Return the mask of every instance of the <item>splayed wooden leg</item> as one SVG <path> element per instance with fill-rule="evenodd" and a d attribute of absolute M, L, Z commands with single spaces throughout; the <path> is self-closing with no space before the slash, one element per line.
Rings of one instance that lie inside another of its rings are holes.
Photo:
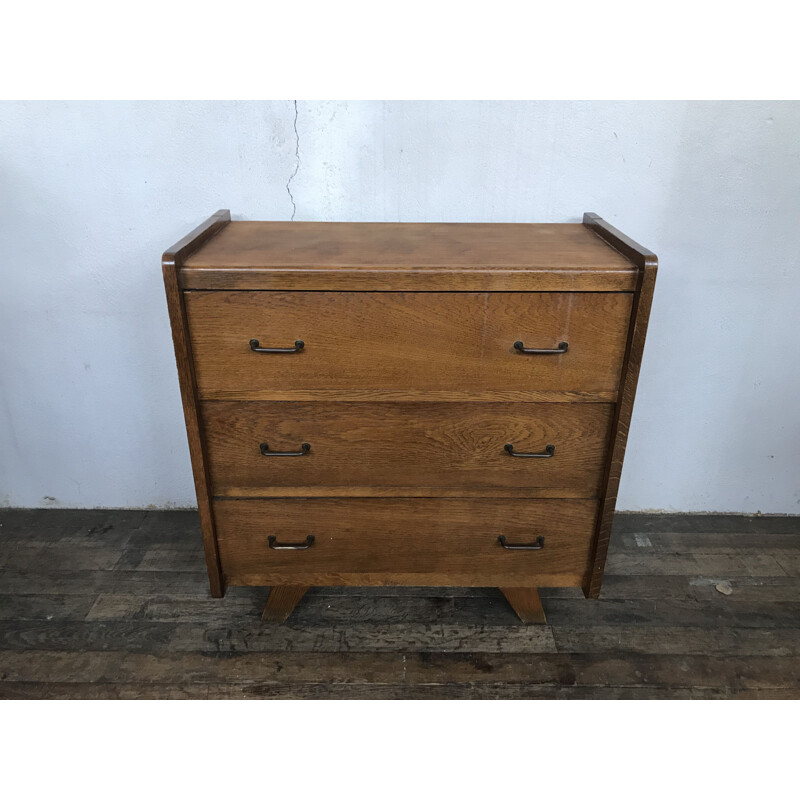
<path fill-rule="evenodd" d="M 509 603 L 520 618 L 524 624 L 545 624 L 546 620 L 545 613 L 538 592 L 537 588 L 506 588 L 500 587 L 500 590 L 504 595 Z"/>
<path fill-rule="evenodd" d="M 271 588 L 262 616 L 262 622 L 279 624 L 284 622 L 292 612 L 299 601 L 307 591 L 309 587 L 305 586 L 298 586 L 288 585 L 286 586 L 275 586 Z"/>

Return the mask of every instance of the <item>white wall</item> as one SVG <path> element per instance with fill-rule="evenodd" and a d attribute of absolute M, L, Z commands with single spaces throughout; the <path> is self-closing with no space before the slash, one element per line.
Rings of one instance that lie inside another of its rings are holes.
<path fill-rule="evenodd" d="M 579 221 L 583 210 L 596 211 L 659 255 L 661 265 L 621 490 L 620 508 L 800 513 L 800 103 L 478 102 L 446 103 L 302 102 L 298 102 L 299 168 L 295 160 L 294 103 L 4 103 L 0 112 L 0 504 L 15 506 L 189 506 L 195 503 L 160 268 L 160 252 L 219 207 L 230 207 L 235 219 L 289 219 L 293 210 L 286 184 L 290 177 L 298 220 L 489 221 Z"/>

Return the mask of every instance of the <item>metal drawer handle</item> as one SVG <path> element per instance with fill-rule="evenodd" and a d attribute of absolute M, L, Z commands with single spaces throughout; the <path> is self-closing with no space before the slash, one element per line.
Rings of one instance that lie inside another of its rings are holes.
<path fill-rule="evenodd" d="M 273 451 L 269 449 L 268 443 L 262 442 L 260 445 L 260 451 L 263 456 L 277 456 L 281 457 L 304 456 L 310 451 L 311 447 L 310 443 L 306 442 L 302 443 L 300 451 Z"/>
<path fill-rule="evenodd" d="M 521 458 L 550 458 L 554 456 L 555 452 L 555 446 L 551 444 L 547 444 L 543 452 L 524 452 L 514 451 L 513 444 L 508 443 L 504 446 L 504 450 L 511 456 Z"/>
<path fill-rule="evenodd" d="M 298 543 L 278 544 L 275 534 L 268 537 L 268 544 L 270 549 L 277 550 L 306 550 L 314 544 L 315 539 L 314 535 L 307 535 L 305 543 Z"/>
<path fill-rule="evenodd" d="M 293 347 L 287 348 L 265 347 L 261 347 L 258 339 L 251 339 L 249 342 L 250 348 L 253 352 L 260 353 L 294 353 L 303 350 L 304 346 L 304 341 L 300 340 L 296 340 Z"/>
<path fill-rule="evenodd" d="M 543 549 L 544 545 L 544 536 L 538 536 L 534 542 L 529 544 L 508 544 L 505 535 L 499 535 L 497 539 L 504 549 L 511 550 L 522 550 L 526 551 Z"/>
<path fill-rule="evenodd" d="M 557 348 L 552 349 L 530 348 L 525 347 L 522 341 L 515 341 L 513 345 L 514 349 L 523 354 L 534 354 L 541 355 L 566 353 L 568 349 L 568 343 L 563 341 L 559 343 Z"/>

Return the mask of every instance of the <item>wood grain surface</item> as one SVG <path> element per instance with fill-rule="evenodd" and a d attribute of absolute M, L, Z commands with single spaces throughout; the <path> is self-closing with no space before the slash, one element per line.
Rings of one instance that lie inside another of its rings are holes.
<path fill-rule="evenodd" d="M 192 289 L 407 291 L 632 291 L 636 284 L 636 271 L 628 259 L 579 224 L 520 224 L 233 222 L 224 233 L 188 259 L 181 273 L 182 287 Z"/>
<path fill-rule="evenodd" d="M 193 252 L 219 234 L 230 222 L 230 211 L 220 210 L 166 251 L 162 257 L 162 268 L 186 428 L 197 500 L 202 523 L 202 535 L 211 590 L 214 596 L 223 596 L 225 589 L 220 568 L 213 519 L 210 502 L 210 483 L 202 438 L 199 428 L 198 398 L 195 376 L 195 367 L 187 325 L 183 293 L 179 287 L 179 272 L 186 258 Z"/>
<path fill-rule="evenodd" d="M 509 495 L 540 496 L 540 490 L 550 490 L 551 497 L 598 497 L 613 406 L 605 404 L 483 403 L 304 403 L 211 401 L 203 403 L 202 414 L 213 492 L 217 496 L 269 496 L 293 489 L 295 494 L 350 495 L 356 486 L 363 495 L 371 487 L 378 495 L 391 488 L 396 494 L 420 496 L 437 490 L 490 495 L 499 488 Z M 510 442 L 520 452 L 543 452 L 548 444 L 556 446 L 552 458 L 520 458 L 510 456 L 503 447 Z M 305 441 L 312 446 L 306 455 L 294 457 L 263 456 L 259 444 L 263 443 L 277 451 L 299 451 Z"/>
<path fill-rule="evenodd" d="M 204 268 L 183 268 L 180 274 L 180 287 L 187 290 L 346 291 L 407 291 L 442 292 L 462 291 L 477 292 L 483 291 L 500 292 L 553 291 L 632 292 L 636 287 L 636 273 L 628 269 L 613 270 L 573 269 L 518 269 L 496 268 L 482 270 L 461 268 L 383 268 L 343 268 L 339 270 L 310 268 L 272 268 L 246 267 L 222 269 Z"/>
<path fill-rule="evenodd" d="M 586 500 L 509 500 L 440 498 L 408 499 L 361 498 L 315 499 L 215 500 L 214 507 L 223 572 L 231 585 L 301 584 L 306 585 L 500 585 L 523 586 L 577 585 L 586 572 L 597 502 Z M 533 551 L 507 551 L 496 541 L 501 533 L 512 543 L 530 543 L 539 536 L 545 536 L 545 548 Z M 310 533 L 316 538 L 310 549 L 294 551 L 273 550 L 268 547 L 267 535 L 276 535 L 278 544 L 303 542 Z"/>
<path fill-rule="evenodd" d="M 587 597 L 598 597 L 600 591 L 627 441 L 633 410 L 633 406 L 643 354 L 654 290 L 658 263 L 655 254 L 638 244 L 594 213 L 586 213 L 584 217 L 584 224 L 600 238 L 612 245 L 632 261 L 638 268 L 637 286 L 633 301 L 632 317 L 628 332 L 618 400 L 612 425 L 612 442 L 609 448 L 604 479 L 604 488 L 597 528 L 592 559 L 592 570 L 584 585 L 584 591 Z"/>
<path fill-rule="evenodd" d="M 628 260 L 596 239 L 579 223 L 346 223 L 265 221 L 237 221 L 230 224 L 224 234 L 193 253 L 185 262 L 187 267 L 324 267 L 335 270 L 348 267 L 400 266 L 412 269 L 419 267 L 470 267 L 482 269 L 497 266 L 515 268 L 538 267 L 543 268 L 612 270 L 631 269 Z"/>
<path fill-rule="evenodd" d="M 278 391 L 278 399 L 309 399 L 308 391 L 336 391 L 345 400 L 349 391 L 389 391 L 396 400 L 406 393 L 415 400 L 428 391 L 460 393 L 468 400 L 496 392 L 535 393 L 545 391 L 615 394 L 620 375 L 633 296 L 626 293 L 420 293 L 290 292 L 185 292 L 199 394 L 205 399 L 269 399 Z M 268 347 L 291 347 L 296 340 L 304 340 L 305 348 L 297 353 L 261 354 L 252 352 L 248 342 L 254 338 Z M 528 347 L 556 348 L 562 340 L 569 344 L 568 352 L 556 355 L 523 355 L 513 348 L 518 339 Z"/>
<path fill-rule="evenodd" d="M 523 587 L 500 587 L 500 590 L 519 617 L 525 624 L 545 624 L 547 620 L 537 588 Z"/>
<path fill-rule="evenodd" d="M 273 586 L 268 596 L 262 615 L 262 622 L 281 624 L 285 621 L 305 594 L 309 587 L 293 585 Z"/>

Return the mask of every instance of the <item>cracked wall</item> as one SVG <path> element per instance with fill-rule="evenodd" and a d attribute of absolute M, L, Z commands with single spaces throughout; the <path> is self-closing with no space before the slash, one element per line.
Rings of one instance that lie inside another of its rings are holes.
<path fill-rule="evenodd" d="M 295 164 L 294 169 L 286 185 L 286 189 L 291 203 L 292 209 L 290 220 L 294 222 L 297 209 L 295 200 L 291 190 L 291 184 L 298 172 L 300 167 L 300 140 L 297 126 L 298 116 L 298 100 L 293 100 L 294 114 L 293 127 L 295 139 Z"/>

